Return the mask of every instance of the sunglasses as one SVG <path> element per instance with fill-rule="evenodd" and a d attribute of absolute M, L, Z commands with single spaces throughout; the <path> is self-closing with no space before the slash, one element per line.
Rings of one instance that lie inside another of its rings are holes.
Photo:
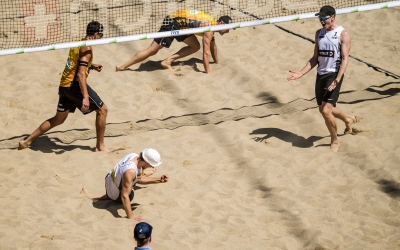
<path fill-rule="evenodd" d="M 330 16 L 318 16 L 319 20 L 321 21 L 325 21 L 329 19 L 330 18 L 332 17 Z"/>

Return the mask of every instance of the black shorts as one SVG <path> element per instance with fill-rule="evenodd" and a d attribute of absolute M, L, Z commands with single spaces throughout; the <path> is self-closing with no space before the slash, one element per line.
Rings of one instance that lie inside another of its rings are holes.
<path fill-rule="evenodd" d="M 83 97 L 80 87 L 78 82 L 74 81 L 70 87 L 59 87 L 59 100 L 57 108 L 57 112 L 63 112 L 68 111 L 74 113 L 75 109 L 78 107 L 79 110 L 81 110 Z M 101 108 L 104 104 L 103 102 L 94 90 L 87 84 L 87 89 L 89 96 L 89 108 L 86 112 L 80 111 L 85 115 L 90 113 Z"/>
<path fill-rule="evenodd" d="M 331 92 L 327 90 L 328 88 L 336 78 L 337 74 L 336 71 L 335 73 L 331 73 L 322 75 L 317 74 L 315 88 L 315 92 L 317 103 L 318 105 L 322 105 L 322 102 L 330 103 L 335 107 L 338 100 L 341 86 L 344 77 L 343 75 L 339 83 L 337 84 L 335 89 Z"/>
<path fill-rule="evenodd" d="M 189 34 L 191 35 L 186 35 L 169 37 L 159 38 L 155 38 L 154 41 L 158 44 L 166 48 L 169 48 L 175 38 L 178 42 L 182 42 L 187 38 L 191 36 L 193 36 L 193 34 Z M 180 27 L 179 24 L 175 23 L 173 19 L 172 19 L 168 16 L 167 15 L 163 21 L 163 24 L 158 32 L 173 31 L 177 32 L 179 34 Z"/>

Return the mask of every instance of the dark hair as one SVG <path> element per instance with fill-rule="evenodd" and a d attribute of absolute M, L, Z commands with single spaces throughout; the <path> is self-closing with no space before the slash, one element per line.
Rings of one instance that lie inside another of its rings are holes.
<path fill-rule="evenodd" d="M 142 152 L 141 152 L 138 157 L 138 158 L 140 161 L 144 161 L 142 154 Z"/>
<path fill-rule="evenodd" d="M 101 24 L 97 21 L 91 21 L 87 26 L 86 35 L 90 35 L 89 36 L 93 35 L 97 32 L 102 33 L 103 31 L 103 25 Z"/>
<path fill-rule="evenodd" d="M 228 24 L 232 23 L 232 20 L 230 16 L 222 16 L 218 19 L 218 21 L 222 21 L 225 23 L 223 24 Z"/>

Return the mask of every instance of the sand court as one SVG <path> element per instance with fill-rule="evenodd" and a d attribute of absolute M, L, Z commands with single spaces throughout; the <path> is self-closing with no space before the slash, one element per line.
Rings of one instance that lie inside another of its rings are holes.
<path fill-rule="evenodd" d="M 169 173 L 170 179 L 167 184 L 143 186 L 136 190 L 132 206 L 135 215 L 140 215 L 153 226 L 152 249 L 400 249 L 400 140 L 399 79 L 388 76 L 354 59 L 350 59 L 338 104 L 347 114 L 363 117 L 359 123 L 354 124 L 354 135 L 344 135 L 345 125 L 338 121 L 340 148 L 338 153 L 331 153 L 329 133 L 319 112 L 314 97 L 315 69 L 297 81 L 286 81 L 290 70 L 301 69 L 312 54 L 314 44 L 271 25 L 243 28 L 216 38 L 221 65 L 211 64 L 211 75 L 202 73 L 201 52 L 174 62 L 172 70 L 164 70 L 158 65 L 162 60 L 179 49 L 182 44 L 176 43 L 128 71 L 115 73 L 115 66 L 149 45 L 150 40 L 94 47 L 94 62 L 104 65 L 103 72 L 92 72 L 87 81 L 109 107 L 105 142 L 110 152 L 94 153 L 95 139 L 94 114 L 83 116 L 79 111 L 69 116 L 66 122 L 40 137 L 25 151 L 16 150 L 19 141 L 30 133 L 44 120 L 56 114 L 57 89 L 68 51 L 64 50 L 0 57 L 0 75 L 2 82 L 0 120 L 0 190 L 0 244 L 2 249 L 104 249 L 109 248 L 134 249 L 133 230 L 135 222 L 126 219 L 122 206 L 109 202 L 93 202 L 79 193 L 83 186 L 95 194 L 104 194 L 104 176 L 125 155 L 151 146 L 159 151 L 164 161 L 155 175 Z M 398 57 L 400 33 L 394 27 L 400 27 L 399 7 L 383 10 L 337 15 L 337 22 L 348 30 L 352 38 L 351 55 L 398 75 L 400 71 Z M 277 24 L 310 39 L 321 25 L 316 19 Z"/>

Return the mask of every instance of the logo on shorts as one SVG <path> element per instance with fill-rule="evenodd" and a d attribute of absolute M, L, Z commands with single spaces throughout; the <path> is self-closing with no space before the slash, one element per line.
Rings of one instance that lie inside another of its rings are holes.
<path fill-rule="evenodd" d="M 172 32 L 171 30 L 171 35 L 179 35 L 179 30 L 173 30 Z"/>
<path fill-rule="evenodd" d="M 319 56 L 322 57 L 334 57 L 335 53 L 334 51 L 328 50 L 320 50 L 319 52 Z"/>

